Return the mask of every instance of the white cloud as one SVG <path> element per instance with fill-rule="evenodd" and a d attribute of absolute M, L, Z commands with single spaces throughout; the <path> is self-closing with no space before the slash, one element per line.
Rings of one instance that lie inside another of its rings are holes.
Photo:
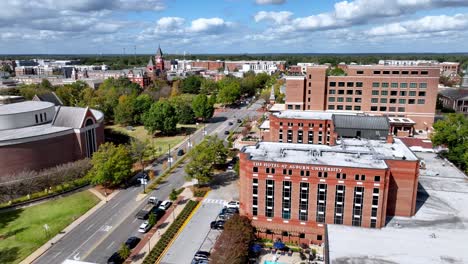
<path fill-rule="evenodd" d="M 374 27 L 364 33 L 368 35 L 373 37 L 380 36 L 392 36 L 413 35 L 424 33 L 439 33 L 449 31 L 466 31 L 468 28 L 468 14 L 456 14 L 458 15 L 450 16 L 443 15 L 437 16 L 427 16 L 420 19 L 401 22 L 393 23 L 381 26 Z"/>
<path fill-rule="evenodd" d="M 218 32 L 221 30 L 225 29 L 230 26 L 230 23 L 224 21 L 223 19 L 217 17 L 215 18 L 200 18 L 192 21 L 191 24 L 190 28 L 188 30 L 192 32 L 196 32 L 201 33 L 199 32 L 211 33 Z"/>
<path fill-rule="evenodd" d="M 282 4 L 286 2 L 286 0 L 255 0 L 256 4 L 261 5 L 272 5 L 270 4 L 278 5 Z"/>
<path fill-rule="evenodd" d="M 285 24 L 290 18 L 293 14 L 292 12 L 286 11 L 275 12 L 271 11 L 269 12 L 265 11 L 261 11 L 256 14 L 255 14 L 254 18 L 255 22 L 266 21 L 272 21 L 277 24 Z"/>

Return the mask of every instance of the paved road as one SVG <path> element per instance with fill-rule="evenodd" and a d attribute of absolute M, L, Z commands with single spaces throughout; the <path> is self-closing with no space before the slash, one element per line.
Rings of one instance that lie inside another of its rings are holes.
<path fill-rule="evenodd" d="M 141 224 L 141 220 L 135 220 L 134 215 L 146 204 L 146 199 L 140 201 L 136 201 L 136 197 L 141 191 L 141 187 L 132 187 L 120 191 L 114 198 L 71 231 L 33 263 L 48 264 L 62 263 L 66 259 L 84 260 L 99 263 L 105 263 L 108 257 L 119 248 L 121 244 L 129 237 L 133 235 L 137 235 L 138 226 Z M 253 104 L 248 110 L 244 107 L 237 109 L 231 109 L 227 108 L 225 112 L 218 113 L 213 119 L 212 123 L 208 123 L 205 128 L 208 135 L 216 134 L 221 138 L 225 138 L 224 131 L 237 127 L 237 123 L 233 126 L 229 126 L 228 121 L 234 118 L 242 118 L 259 114 L 255 112 L 260 106 L 259 104 Z M 151 194 L 166 200 L 170 192 L 174 188 L 180 188 L 185 181 L 185 176 L 182 165 L 180 168 L 176 169 L 166 182 Z M 191 137 L 192 143 L 200 141 L 203 137 L 203 131 L 199 131 Z M 162 164 L 158 164 L 153 167 L 156 170 L 162 171 Z M 187 140 L 182 145 L 183 148 L 187 146 Z"/>

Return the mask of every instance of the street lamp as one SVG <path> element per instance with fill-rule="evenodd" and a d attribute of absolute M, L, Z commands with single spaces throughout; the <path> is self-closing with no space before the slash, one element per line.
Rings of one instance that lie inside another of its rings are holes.
<path fill-rule="evenodd" d="M 191 139 L 191 134 L 189 134 L 189 135 L 187 146 L 189 150 L 192 146 Z"/>
<path fill-rule="evenodd" d="M 206 124 L 204 122 L 203 124 L 203 135 L 206 136 L 207 134 L 206 127 L 205 129 Z"/>
<path fill-rule="evenodd" d="M 169 149 L 168 150 L 168 159 L 170 169 L 172 165 L 172 159 L 170 150 L 171 148 L 170 149 L 170 144 L 168 144 Z"/>

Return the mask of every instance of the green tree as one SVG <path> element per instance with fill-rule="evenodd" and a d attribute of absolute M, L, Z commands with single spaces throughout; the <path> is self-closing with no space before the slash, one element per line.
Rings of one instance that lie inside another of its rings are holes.
<path fill-rule="evenodd" d="M 198 180 L 198 184 L 201 185 L 206 184 L 210 182 L 212 178 L 214 170 L 214 166 L 218 164 L 223 164 L 226 162 L 227 154 L 227 150 L 220 138 L 209 136 L 189 152 L 190 161 L 185 168 L 185 170 L 189 178 L 193 178 Z"/>
<path fill-rule="evenodd" d="M 448 114 L 446 119 L 437 121 L 434 125 L 434 133 L 431 138 L 434 145 L 444 145 L 448 147 L 447 158 L 458 166 L 463 170 L 467 170 L 465 171 L 468 172 L 468 120 L 461 114 Z"/>
<path fill-rule="evenodd" d="M 208 79 L 203 79 L 201 86 L 200 93 L 207 94 L 213 94 L 217 92 L 218 90 L 218 85 L 214 80 Z"/>
<path fill-rule="evenodd" d="M 200 95 L 195 96 L 194 101 L 193 99 L 192 107 L 196 118 L 200 118 L 201 119 L 206 120 L 212 117 L 214 113 L 214 105 L 210 101 L 207 96 L 203 94 L 198 94 Z"/>
<path fill-rule="evenodd" d="M 148 149 L 149 143 L 148 141 L 144 142 L 134 138 L 132 138 L 129 145 L 129 149 L 132 157 L 134 161 L 136 161 L 140 162 L 141 167 L 143 170 L 143 160 L 146 150 Z"/>
<path fill-rule="evenodd" d="M 217 96 L 217 99 L 219 103 L 224 104 L 230 104 L 234 103 L 237 99 L 239 99 L 241 94 L 240 91 L 240 84 L 236 81 L 225 81 L 227 82 L 222 82 L 220 85 L 220 90 Z"/>
<path fill-rule="evenodd" d="M 156 220 L 156 215 L 154 213 L 150 213 L 148 220 L 148 222 L 150 226 L 154 226 L 155 225 L 157 221 Z"/>
<path fill-rule="evenodd" d="M 199 93 L 202 81 L 202 77 L 193 75 L 191 75 L 182 81 L 181 88 L 183 93 L 199 94 L 197 93 Z"/>
<path fill-rule="evenodd" d="M 170 98 L 170 102 L 175 109 L 178 121 L 178 123 L 183 124 L 191 124 L 195 123 L 195 115 L 193 109 L 192 110 L 193 95 L 189 94 L 183 94 L 178 96 Z"/>
<path fill-rule="evenodd" d="M 134 123 L 136 109 L 135 108 L 137 100 L 137 98 L 136 94 L 133 94 L 129 95 L 122 95 L 119 97 L 118 104 L 115 106 L 114 111 L 114 119 L 116 123 L 123 125 L 129 125 Z"/>
<path fill-rule="evenodd" d="M 158 130 L 164 134 L 172 134 L 176 131 L 177 121 L 178 123 L 176 112 L 174 107 L 167 101 L 160 101 L 153 104 L 149 110 L 149 111 L 144 114 L 144 126 L 150 133 L 154 133 Z"/>
<path fill-rule="evenodd" d="M 123 259 L 125 260 L 126 259 L 130 256 L 131 252 L 131 251 L 128 246 L 124 243 L 123 243 L 120 248 L 118 252 L 119 256 Z"/>
<path fill-rule="evenodd" d="M 81 93 L 84 89 L 89 87 L 87 84 L 81 81 L 77 81 L 77 82 L 70 84 L 66 84 L 62 86 L 58 86 L 55 92 L 59 98 L 60 98 L 64 105 L 69 106 L 77 106 L 81 100 L 81 96 L 80 98 Z"/>
<path fill-rule="evenodd" d="M 117 146 L 112 143 L 105 143 L 100 146 L 98 151 L 94 153 L 91 160 L 92 166 L 91 170 L 88 172 L 88 176 L 93 184 L 101 184 L 106 187 L 118 185 L 130 175 L 132 166 L 133 164 L 131 156 L 127 148 L 123 145 L 119 145 Z"/>
<path fill-rule="evenodd" d="M 53 86 L 48 79 L 42 79 L 42 80 L 39 86 L 40 88 L 51 91 L 55 89 L 54 88 Z"/>
<path fill-rule="evenodd" d="M 210 263 L 217 264 L 239 264 L 248 263 L 248 257 L 249 247 L 255 238 L 254 228 L 247 217 L 236 214 L 228 220 L 227 220 L 224 226 L 224 229 L 217 241 L 216 241 Z"/>
<path fill-rule="evenodd" d="M 143 114 L 149 110 L 154 102 L 150 95 L 143 93 L 138 96 L 135 101 L 134 110 L 134 115 L 133 119 L 134 124 L 139 124 L 140 126 L 143 122 Z"/>

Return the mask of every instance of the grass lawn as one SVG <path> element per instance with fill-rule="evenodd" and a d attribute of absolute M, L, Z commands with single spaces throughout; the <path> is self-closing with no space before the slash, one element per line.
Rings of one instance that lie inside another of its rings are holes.
<path fill-rule="evenodd" d="M 154 138 L 148 133 L 144 126 L 135 126 L 133 131 L 126 130 L 126 127 L 122 127 L 119 125 L 113 125 L 106 127 L 113 130 L 126 134 L 131 137 L 135 138 L 143 142 L 148 141 L 149 145 L 153 147 L 157 151 L 153 154 L 159 155 L 168 151 L 169 144 L 171 146 L 171 150 L 173 150 L 172 148 L 183 140 L 186 136 L 182 134 L 177 135 L 173 136 L 158 136 Z M 192 133 L 196 131 L 197 127 L 195 124 L 191 125 L 182 125 L 178 124 L 177 127 L 180 128 L 184 128 L 188 130 L 192 131 Z M 199 124 L 198 128 L 202 126 Z"/>
<path fill-rule="evenodd" d="M 75 220 L 99 202 L 99 200 L 95 195 L 88 191 L 84 191 L 65 197 L 43 203 L 35 206 L 2 213 L 0 213 L 0 263 L 18 263 Z M 49 232 L 51 234 L 47 237 L 43 225 L 47 224 L 50 228 Z"/>

